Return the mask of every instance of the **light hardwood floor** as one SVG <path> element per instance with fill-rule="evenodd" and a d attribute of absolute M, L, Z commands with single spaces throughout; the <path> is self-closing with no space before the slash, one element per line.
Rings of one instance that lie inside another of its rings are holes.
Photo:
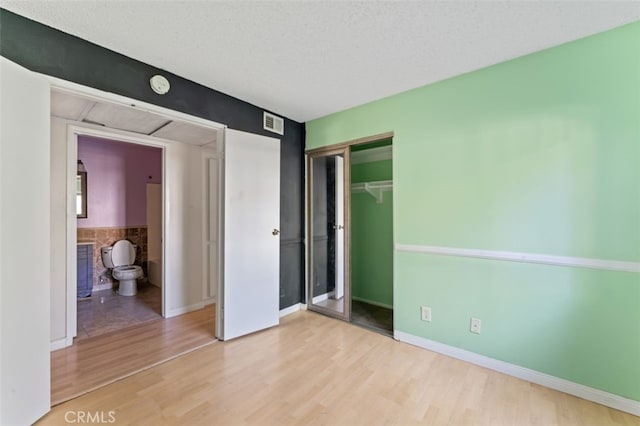
<path fill-rule="evenodd" d="M 372 424 L 483 425 L 639 425 L 640 418 L 457 360 L 399 342 L 373 332 L 311 312 L 302 311 L 282 319 L 280 326 L 227 342 L 219 342 L 144 371 L 56 407 L 38 424 L 45 425 L 65 425 L 65 413 L 113 413 L 116 425 L 242 425 L 368 425 Z"/>
<path fill-rule="evenodd" d="M 208 344 L 215 342 L 215 305 L 210 305 L 203 309 L 168 319 L 145 323 L 93 337 L 77 340 L 73 346 L 51 353 L 51 371 L 52 405 L 60 403 L 136 372 Z"/>

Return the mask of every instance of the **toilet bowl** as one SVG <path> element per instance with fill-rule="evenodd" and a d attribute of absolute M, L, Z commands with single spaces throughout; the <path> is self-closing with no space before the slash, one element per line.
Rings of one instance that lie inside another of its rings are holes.
<path fill-rule="evenodd" d="M 142 277 L 142 267 L 134 265 L 136 254 L 136 246 L 132 244 L 127 240 L 118 240 L 112 247 L 101 247 L 101 253 L 104 266 L 112 270 L 112 276 L 119 281 L 119 286 L 118 293 L 123 296 L 134 296 L 137 292 L 137 279 Z"/>

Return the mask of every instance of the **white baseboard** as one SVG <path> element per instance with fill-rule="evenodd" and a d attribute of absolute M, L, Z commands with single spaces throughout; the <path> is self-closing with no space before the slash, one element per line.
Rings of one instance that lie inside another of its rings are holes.
<path fill-rule="evenodd" d="M 57 339 L 50 342 L 50 351 L 52 352 L 58 350 L 63 349 L 69 346 L 71 346 L 72 342 L 68 342 L 66 338 L 60 338 L 62 339 Z"/>
<path fill-rule="evenodd" d="M 204 308 L 204 307 L 215 303 L 215 298 L 212 298 L 190 305 L 172 309 L 167 311 L 165 314 L 165 318 L 170 318 L 190 312 L 198 310 Z"/>
<path fill-rule="evenodd" d="M 352 300 L 358 301 L 372 305 L 376 306 L 385 307 L 383 308 L 393 309 L 393 306 L 378 302 L 358 297 L 352 296 Z"/>
<path fill-rule="evenodd" d="M 394 330 L 394 339 L 458 359 L 496 371 L 572 395 L 606 406 L 638 416 L 640 416 L 640 402 L 553 376 L 533 370 L 471 352 L 417 336 Z"/>
<path fill-rule="evenodd" d="M 326 293 L 313 297 L 312 303 L 315 304 L 319 303 L 328 299 L 334 296 L 334 291 L 332 291 L 327 293 Z"/>
<path fill-rule="evenodd" d="M 298 303 L 283 309 L 279 311 L 279 317 L 281 318 L 299 311 L 303 308 L 301 308 L 302 303 Z"/>

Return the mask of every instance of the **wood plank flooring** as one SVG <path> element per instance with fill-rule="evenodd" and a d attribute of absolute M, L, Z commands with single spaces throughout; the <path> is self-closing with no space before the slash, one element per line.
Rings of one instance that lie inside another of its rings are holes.
<path fill-rule="evenodd" d="M 230 341 L 216 343 L 141 372 L 56 407 L 40 421 L 41 425 L 65 425 L 65 413 L 74 410 L 107 415 L 112 410 L 116 425 L 250 425 L 358 425 L 381 424 L 412 425 L 578 425 L 582 426 L 640 425 L 640 418 L 467 363 L 402 343 L 376 333 L 308 311 L 302 311 L 282 319 L 281 326 Z"/>
<path fill-rule="evenodd" d="M 93 337 L 87 337 L 76 342 L 73 346 L 51 353 L 51 371 L 52 405 L 57 404 L 144 369 L 216 341 L 215 336 L 215 305 L 209 305 L 203 309 L 168 319 L 145 323 Z"/>

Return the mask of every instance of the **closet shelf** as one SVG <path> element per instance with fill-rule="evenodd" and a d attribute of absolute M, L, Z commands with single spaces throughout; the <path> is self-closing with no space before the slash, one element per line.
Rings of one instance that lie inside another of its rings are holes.
<path fill-rule="evenodd" d="M 388 180 L 384 181 L 376 181 L 370 182 L 356 183 L 352 184 L 351 189 L 352 193 L 360 193 L 364 192 L 368 193 L 375 198 L 377 203 L 379 204 L 383 202 L 383 192 L 393 190 L 393 184 L 392 180 Z"/>

